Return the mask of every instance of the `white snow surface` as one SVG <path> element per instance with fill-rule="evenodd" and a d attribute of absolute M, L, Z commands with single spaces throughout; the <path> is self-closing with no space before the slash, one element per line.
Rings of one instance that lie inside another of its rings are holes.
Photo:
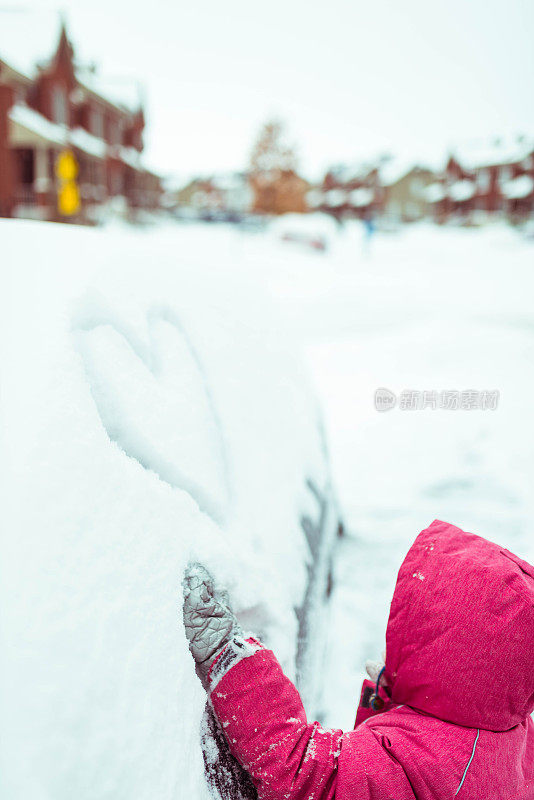
<path fill-rule="evenodd" d="M 42 224 L 1 222 L 7 284 L 3 293 L 3 447 L 12 476 L 5 480 L 0 642 L 5 737 L 0 748 L 1 796 L 72 798 L 206 798 L 198 732 L 205 697 L 194 673 L 180 620 L 180 576 L 188 558 L 201 558 L 229 588 L 244 622 L 263 634 L 291 676 L 296 628 L 292 608 L 303 589 L 305 548 L 298 524 L 306 472 L 325 478 L 315 430 L 315 411 L 305 377 L 286 344 L 296 338 L 310 369 L 325 412 L 333 470 L 347 526 L 335 563 L 330 632 L 321 679 L 324 688 L 321 724 L 351 729 L 366 659 L 379 659 L 397 570 L 415 535 L 437 517 L 495 540 L 533 562 L 534 427 L 532 417 L 534 337 L 532 243 L 504 226 L 471 231 L 421 225 L 375 236 L 369 253 L 356 222 L 337 233 L 328 254 L 295 248 L 269 234 L 249 234 L 224 226 L 188 225 L 134 232 L 114 229 L 98 232 Z M 498 389 L 501 397 L 496 411 L 375 411 L 372 396 L 380 385 L 398 394 L 403 390 Z"/>
<path fill-rule="evenodd" d="M 467 180 L 462 180 L 456 182 L 450 186 L 449 191 L 450 196 L 453 200 L 461 202 L 471 199 L 474 195 L 476 190 L 476 186 L 474 182 Z"/>
<path fill-rule="evenodd" d="M 106 797 L 155 798 L 207 797 L 198 732 L 206 698 L 194 672 L 181 621 L 181 578 L 188 559 L 202 560 L 229 590 L 243 626 L 258 632 L 277 652 L 289 674 L 294 675 L 297 623 L 294 609 L 303 599 L 308 551 L 300 524 L 301 513 L 316 514 L 315 502 L 304 482 L 310 477 L 323 487 L 326 477 L 316 402 L 266 293 L 238 262 L 233 274 L 218 256 L 216 240 L 198 257 L 193 241 L 173 233 L 150 236 L 120 230 L 98 231 L 46 224 L 0 221 L 3 261 L 2 348 L 4 488 L 3 555 L 0 574 L 2 707 L 5 736 L 0 747 L 0 793 L 2 797 L 102 798 Z"/>
<path fill-rule="evenodd" d="M 529 175 L 523 174 L 505 183 L 503 189 L 505 196 L 511 199 L 520 199 L 525 198 L 534 192 L 534 179 Z"/>
<path fill-rule="evenodd" d="M 335 220 L 329 215 L 319 212 L 303 214 L 290 213 L 282 215 L 272 221 L 269 228 L 270 233 L 275 237 L 280 239 L 286 236 L 317 238 L 322 238 L 325 242 L 330 243 L 334 242 L 337 238 L 339 233 L 339 227 Z"/>

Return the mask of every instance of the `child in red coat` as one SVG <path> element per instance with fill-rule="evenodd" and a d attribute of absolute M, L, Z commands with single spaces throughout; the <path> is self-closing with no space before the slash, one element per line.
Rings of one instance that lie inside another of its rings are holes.
<path fill-rule="evenodd" d="M 354 731 L 324 730 L 317 722 L 309 723 L 297 691 L 282 671 L 273 653 L 252 636 L 244 636 L 223 592 L 217 591 L 210 575 L 199 564 L 189 569 L 185 581 L 184 618 L 190 649 L 232 753 L 249 773 L 261 800 L 450 800 L 457 795 L 463 800 L 534 800 L 534 724 L 530 716 L 534 708 L 534 568 L 507 550 L 447 523 L 436 521 L 417 537 L 399 571 L 387 629 L 386 665 L 376 677 L 376 685 L 365 681 Z"/>

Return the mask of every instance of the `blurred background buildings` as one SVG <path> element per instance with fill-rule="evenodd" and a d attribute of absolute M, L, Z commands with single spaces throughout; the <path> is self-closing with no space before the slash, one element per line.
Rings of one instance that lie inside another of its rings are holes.
<path fill-rule="evenodd" d="M 340 163 L 327 169 L 322 179 L 310 181 L 300 173 L 296 145 L 290 143 L 283 122 L 274 118 L 262 125 L 247 164 L 243 154 L 243 170 L 199 175 L 179 181 L 170 173 L 161 177 L 143 163 L 143 136 L 147 119 L 137 78 L 104 79 L 93 64 L 80 63 L 64 22 L 57 14 L 49 14 L 50 24 L 29 35 L 10 35 L 11 17 L 3 14 L 0 40 L 0 215 L 97 224 L 115 215 L 134 221 L 146 220 L 146 212 L 164 211 L 176 218 L 236 222 L 291 213 L 321 212 L 339 221 L 356 218 L 386 226 L 426 219 L 440 223 L 479 224 L 499 218 L 521 223 L 534 217 L 534 138 L 523 135 L 457 145 L 429 163 L 428 158 L 401 159 L 394 153 L 384 153 L 352 163 Z"/>
<path fill-rule="evenodd" d="M 93 66 L 83 68 L 76 62 L 76 53 L 69 39 L 65 25 L 61 24 L 58 38 L 54 39 L 43 30 L 41 52 L 50 52 L 43 61 L 15 36 L 10 54 L 4 29 L 4 50 L 0 50 L 0 215 L 48 220 L 71 218 L 78 222 L 95 223 L 101 221 L 110 203 L 127 215 L 143 209 L 155 209 L 160 205 L 161 179 L 143 166 L 142 158 L 145 118 L 140 96 L 135 86 L 106 84 L 97 74 Z M 73 192 L 61 195 L 65 180 Z M 66 165 L 67 173 L 62 175 L 61 162 Z"/>

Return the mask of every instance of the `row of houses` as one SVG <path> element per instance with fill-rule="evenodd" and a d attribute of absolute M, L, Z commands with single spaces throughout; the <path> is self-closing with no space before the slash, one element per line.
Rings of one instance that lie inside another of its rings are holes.
<path fill-rule="evenodd" d="M 39 37 L 43 50 L 36 54 L 28 46 L 36 37 L 28 37 L 28 27 L 18 35 L 16 27 L 3 23 L 0 29 L 0 216 L 25 217 L 48 220 L 71 219 L 78 222 L 95 223 L 110 206 L 127 215 L 134 215 L 141 209 L 157 209 L 160 204 L 162 189 L 160 177 L 144 167 L 142 159 L 145 117 L 138 89 L 131 81 L 118 84 L 104 81 L 91 66 L 83 66 L 78 63 L 64 23 L 48 16 Z"/>
<path fill-rule="evenodd" d="M 381 158 L 377 162 L 353 167 L 341 166 L 328 171 L 321 184 L 307 192 L 308 207 L 332 214 L 338 218 L 384 215 L 393 220 L 407 222 L 425 218 L 432 218 L 439 222 L 453 221 L 477 223 L 500 214 L 517 221 L 534 217 L 534 140 L 518 137 L 508 142 L 497 140 L 489 145 L 474 144 L 457 149 L 449 155 L 443 167 L 437 169 L 417 164 L 411 165 L 393 158 Z"/>
<path fill-rule="evenodd" d="M 312 185 L 300 179 L 292 196 L 293 206 L 283 210 L 297 212 L 304 210 L 327 213 L 337 219 L 381 217 L 392 222 L 411 222 L 426 218 L 441 223 L 452 221 L 477 224 L 498 216 L 505 216 L 516 222 L 534 217 L 534 140 L 518 137 L 511 141 L 497 140 L 489 144 L 476 143 L 455 149 L 440 167 L 433 167 L 411 163 L 397 158 L 384 157 L 352 166 L 342 165 L 330 169 L 319 184 Z M 194 180 L 175 196 L 175 205 L 206 218 L 229 218 L 263 210 L 254 177 L 244 171 L 230 175 L 206 177 Z"/>

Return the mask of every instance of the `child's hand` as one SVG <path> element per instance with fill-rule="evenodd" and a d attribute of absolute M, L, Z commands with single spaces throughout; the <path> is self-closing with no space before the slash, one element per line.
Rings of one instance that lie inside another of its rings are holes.
<path fill-rule="evenodd" d="M 235 616 L 229 606 L 229 600 L 226 591 L 216 590 L 212 576 L 200 563 L 194 563 L 187 566 L 183 582 L 184 594 L 183 612 L 185 629 L 191 653 L 202 672 L 206 674 L 218 653 L 236 633 L 242 633 Z"/>
<path fill-rule="evenodd" d="M 382 671 L 385 665 L 385 651 L 382 655 L 382 660 L 377 661 L 371 660 L 366 660 L 365 667 L 370 679 L 375 683 L 376 683 L 380 675 L 380 686 L 387 686 L 384 674 Z"/>

